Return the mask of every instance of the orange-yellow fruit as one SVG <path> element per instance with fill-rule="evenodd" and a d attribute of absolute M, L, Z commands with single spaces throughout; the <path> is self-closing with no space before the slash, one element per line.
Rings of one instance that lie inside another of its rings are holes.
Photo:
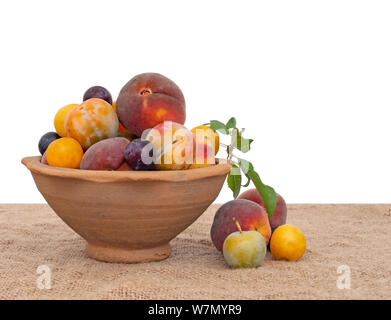
<path fill-rule="evenodd" d="M 117 116 L 112 106 L 112 105 L 101 99 L 96 98 L 92 98 L 87 100 L 69 112 L 65 120 L 65 127 L 67 136 L 76 139 L 80 144 L 84 150 L 87 150 L 90 146 L 99 141 L 108 138 L 116 137 L 118 134 L 118 130 L 119 124 Z"/>
<path fill-rule="evenodd" d="M 299 260 L 304 254 L 306 250 L 306 240 L 304 235 L 300 229 L 292 225 L 286 224 L 278 227 L 273 233 L 270 242 L 270 250 L 273 256 L 278 260 L 282 259 L 289 260 Z"/>
<path fill-rule="evenodd" d="M 50 166 L 69 168 L 79 169 L 81 161 L 83 157 L 83 150 L 81 146 L 78 141 L 72 138 L 68 137 L 64 137 L 56 140 L 51 143 L 46 151 L 47 161 Z"/>
<path fill-rule="evenodd" d="M 79 105 L 77 104 L 68 104 L 57 111 L 57 112 L 54 119 L 54 124 L 56 131 L 60 137 L 66 137 L 65 123 L 65 119 L 69 112 Z"/>
<path fill-rule="evenodd" d="M 197 139 L 197 135 L 199 135 L 203 137 L 205 141 L 205 144 L 208 144 L 214 146 L 215 155 L 216 154 L 217 154 L 219 150 L 219 136 L 217 132 L 217 131 L 211 129 L 209 126 L 205 125 L 201 125 L 192 129 L 191 131 L 196 139 Z"/>
<path fill-rule="evenodd" d="M 189 168 L 189 169 L 202 168 L 214 165 L 216 163 L 215 158 L 215 151 L 214 147 L 205 140 L 201 139 L 201 141 L 196 141 L 196 139 L 194 139 L 193 146 L 193 162 Z"/>

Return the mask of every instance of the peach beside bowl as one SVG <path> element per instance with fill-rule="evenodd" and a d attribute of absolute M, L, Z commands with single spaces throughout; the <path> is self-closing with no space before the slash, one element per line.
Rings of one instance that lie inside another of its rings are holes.
<path fill-rule="evenodd" d="M 40 163 L 40 156 L 23 158 L 22 162 L 31 172 L 37 188 L 57 215 L 73 230 L 87 241 L 86 251 L 90 257 L 101 261 L 131 263 L 159 260 L 167 258 L 171 252 L 170 241 L 194 222 L 208 207 L 216 199 L 231 168 L 229 163 L 221 163 L 205 168 L 177 171 L 103 171 L 81 170 L 53 167 Z"/>

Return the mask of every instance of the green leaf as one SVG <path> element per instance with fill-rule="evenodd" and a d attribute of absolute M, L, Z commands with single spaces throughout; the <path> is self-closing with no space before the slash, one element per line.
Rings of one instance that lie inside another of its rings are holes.
<path fill-rule="evenodd" d="M 244 175 L 246 176 L 248 180 L 247 180 L 246 184 L 242 185 L 242 187 L 248 187 L 248 185 L 249 185 L 251 180 L 249 176 L 246 174 Z"/>
<path fill-rule="evenodd" d="M 248 179 L 245 185 L 242 185 L 242 187 L 247 187 L 250 183 L 251 180 L 247 173 L 248 173 L 249 170 L 254 170 L 252 163 L 244 159 L 238 158 L 239 165 L 241 169 L 247 178 Z"/>
<path fill-rule="evenodd" d="M 244 153 L 248 152 L 250 149 L 251 144 L 253 141 L 253 139 L 247 139 L 242 137 L 238 129 L 236 128 L 232 130 L 231 141 L 232 146 Z"/>
<path fill-rule="evenodd" d="M 225 125 L 227 129 L 236 128 L 236 119 L 233 117 L 229 119 L 226 125 Z"/>
<path fill-rule="evenodd" d="M 264 203 L 266 209 L 268 213 L 269 219 L 271 218 L 275 210 L 276 206 L 276 202 L 277 202 L 275 190 L 271 187 L 264 184 L 262 182 L 258 174 L 255 170 L 251 170 L 246 174 L 249 176 L 261 197 Z"/>
<path fill-rule="evenodd" d="M 237 198 L 240 192 L 242 179 L 242 171 L 249 180 L 242 186 L 247 187 L 251 181 L 255 186 L 263 201 L 269 217 L 271 218 L 275 210 L 277 201 L 275 192 L 273 188 L 263 183 L 251 162 L 237 157 L 232 154 L 232 149 L 235 148 L 244 153 L 248 152 L 254 139 L 249 139 L 243 138 L 241 133 L 237 128 L 236 119 L 232 116 L 226 124 L 216 120 L 212 120 L 206 125 L 210 125 L 211 129 L 218 131 L 226 135 L 231 135 L 231 145 L 227 147 L 227 159 L 236 158 L 238 162 L 237 164 L 232 163 L 232 169 L 228 175 L 227 179 L 228 187 L 232 190 L 234 198 Z"/>
<path fill-rule="evenodd" d="M 229 130 L 226 128 L 225 124 L 219 121 L 215 120 L 211 120 L 210 122 L 210 126 L 212 130 L 215 130 L 220 132 L 224 134 L 229 134 Z"/>
<path fill-rule="evenodd" d="M 248 171 L 254 171 L 254 167 L 253 167 L 252 163 L 244 159 L 238 158 L 239 165 L 242 171 L 247 175 Z"/>
<path fill-rule="evenodd" d="M 229 187 L 233 192 L 233 196 L 235 200 L 236 199 L 240 192 L 241 186 L 241 180 L 242 178 L 239 169 L 239 173 L 238 175 L 236 171 L 235 173 L 235 168 L 238 169 L 238 167 L 234 164 L 230 164 L 232 165 L 232 169 L 229 173 L 227 178 L 227 182 Z"/>

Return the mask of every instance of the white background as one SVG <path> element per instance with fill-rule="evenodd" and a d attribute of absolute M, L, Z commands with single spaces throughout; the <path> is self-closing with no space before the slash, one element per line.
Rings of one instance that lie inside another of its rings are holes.
<path fill-rule="evenodd" d="M 246 137 L 254 139 L 253 148 L 246 156 L 252 161 L 264 182 L 274 187 L 290 203 L 307 202 L 359 202 L 390 202 L 391 161 L 391 1 L 313 1 L 85 1 L 15 1 L 1 1 L 0 8 L 1 55 L 0 66 L 1 109 L 0 114 L 1 154 L 0 203 L 45 202 L 36 189 L 29 171 L 19 162 L 23 156 L 38 155 L 37 143 L 41 135 L 53 129 L 53 118 L 58 108 L 70 103 L 80 103 L 85 89 L 98 84 L 107 87 L 115 99 L 123 85 L 136 74 L 150 71 L 162 73 L 175 81 L 183 90 L 187 103 L 187 123 L 189 128 L 212 119 L 225 120 L 234 115 L 240 126 L 246 128 Z M 225 186 L 217 201 L 227 201 L 232 197 L 229 189 Z"/>

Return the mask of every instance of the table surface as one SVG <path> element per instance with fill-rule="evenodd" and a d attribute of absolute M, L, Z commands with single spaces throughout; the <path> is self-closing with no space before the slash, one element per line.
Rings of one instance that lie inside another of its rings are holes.
<path fill-rule="evenodd" d="M 172 255 L 164 261 L 140 264 L 116 264 L 99 262 L 89 258 L 85 252 L 85 242 L 59 219 L 49 206 L 42 204 L 1 204 L 0 209 L 0 299 L 391 299 L 391 204 L 366 205 L 300 204 L 288 205 L 288 222 L 302 229 L 307 239 L 307 251 L 303 258 L 297 262 L 277 261 L 268 253 L 262 265 L 255 269 L 243 269 L 235 270 L 228 268 L 221 254 L 214 248 L 209 235 L 210 228 L 217 205 L 213 205 L 191 226 L 171 242 L 173 249 Z M 51 289 L 41 289 L 37 288 L 37 268 L 42 265 L 49 266 L 51 273 Z M 338 277 L 347 276 L 350 270 L 350 289 L 339 289 L 337 285 Z"/>

